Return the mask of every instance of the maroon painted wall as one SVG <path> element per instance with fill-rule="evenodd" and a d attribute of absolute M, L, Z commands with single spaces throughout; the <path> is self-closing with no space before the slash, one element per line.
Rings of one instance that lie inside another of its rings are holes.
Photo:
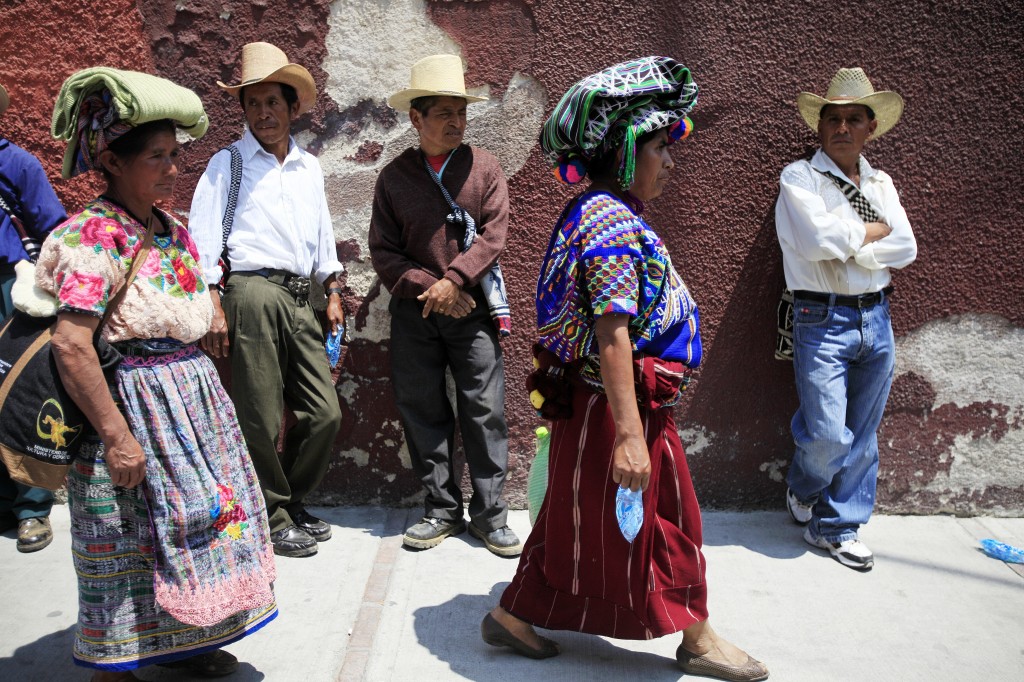
<path fill-rule="evenodd" d="M 998 314 L 1020 328 L 1024 322 L 1024 249 L 1018 235 L 1024 201 L 1017 186 L 1024 169 L 1020 141 L 1024 132 L 1024 14 L 1014 2 L 882 2 L 845 6 L 819 2 L 676 2 L 479 0 L 428 2 L 428 16 L 458 43 L 468 64 L 467 83 L 488 85 L 499 98 L 514 71 L 529 75 L 548 89 L 548 111 L 572 81 L 617 61 L 644 54 L 668 54 L 690 66 L 701 89 L 693 136 L 677 149 L 675 177 L 665 195 L 650 207 L 649 222 L 658 230 L 701 307 L 707 361 L 677 415 L 680 428 L 700 428 L 715 438 L 690 460 L 699 496 L 706 507 L 778 507 L 783 484 L 770 480 L 765 464 L 791 457 L 788 421 L 796 404 L 790 365 L 772 360 L 775 306 L 784 279 L 772 219 L 779 170 L 814 148 L 814 136 L 798 115 L 793 101 L 801 89 L 823 92 L 837 67 L 863 66 L 878 89 L 896 89 L 908 102 L 901 124 L 867 149 L 868 159 L 894 177 L 919 241 L 919 261 L 895 276 L 894 323 L 898 337 L 949 315 L 972 312 Z M 65 0 L 6 2 L 0 10 L 0 79 L 12 94 L 12 108 L 0 121 L 0 132 L 37 153 L 56 175 L 61 151 L 47 136 L 50 107 L 62 78 L 76 68 L 97 63 L 154 70 L 198 91 L 214 123 L 207 138 L 190 147 L 176 202 L 185 209 L 206 158 L 240 131 L 239 108 L 212 84 L 233 79 L 239 47 L 250 40 L 269 39 L 310 69 L 323 93 L 329 5 L 321 0 L 234 2 L 227 20 L 223 2 L 152 0 L 109 2 L 97 9 Z M 513 459 L 508 492 L 514 502 L 523 502 L 534 427 L 538 425 L 522 385 L 530 364 L 533 285 L 549 229 L 571 192 L 555 185 L 537 148 L 510 182 L 514 215 L 505 268 L 518 332 L 505 346 Z M 1019 415 L 1001 405 L 934 406 L 935 392 L 927 381 L 908 373 L 897 380 L 882 429 L 881 507 L 904 511 L 933 511 L 941 505 L 933 495 L 909 495 L 917 471 L 929 479 L 950 464 L 935 454 L 959 436 L 1019 429 Z M 381 422 L 397 415 L 380 382 L 388 374 L 386 345 L 355 343 L 342 379 L 356 384 L 337 448 L 369 450 L 369 467 L 341 458 L 324 484 L 330 500 L 397 502 L 415 493 L 419 484 L 379 436 Z M 343 111 L 324 95 L 301 125 L 321 139 L 358 134 L 371 119 L 386 127 L 399 124 L 378 98 Z M 975 503 L 1022 507 L 1022 488 L 990 486 Z M 72 211 L 96 189 L 86 181 L 58 184 L 58 192 Z M 361 293 L 350 292 L 347 302 L 359 327 L 369 308 Z M 354 241 L 338 247 L 349 262 L 365 258 Z M 364 160 L 371 163 L 380 151 L 370 144 Z"/>

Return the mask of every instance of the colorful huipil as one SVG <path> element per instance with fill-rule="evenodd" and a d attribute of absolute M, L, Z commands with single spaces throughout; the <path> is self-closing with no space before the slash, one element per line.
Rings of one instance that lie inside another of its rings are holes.
<path fill-rule="evenodd" d="M 555 228 L 540 274 L 537 293 L 539 343 L 566 363 L 574 385 L 571 418 L 552 421 L 548 490 L 513 580 L 501 597 L 501 606 L 517 617 L 543 628 L 572 630 L 626 639 L 647 639 L 679 631 L 708 618 L 700 512 L 671 409 L 681 390 L 683 366 L 696 367 L 702 358 L 697 307 L 657 235 L 631 208 L 609 193 L 590 192 L 572 202 Z M 643 495 L 644 516 L 640 531 L 631 544 L 622 536 L 615 515 L 616 484 L 611 478 L 615 423 L 601 383 L 595 318 L 611 313 L 629 314 L 639 411 L 651 462 L 649 486 Z"/>
<path fill-rule="evenodd" d="M 271 586 L 276 577 L 264 500 L 229 399 L 211 362 L 194 343 L 208 331 L 213 308 L 192 240 L 180 222 L 162 212 L 165 230 L 157 234 L 146 261 L 102 332 L 103 338 L 126 352 L 112 388 L 132 432 L 146 455 L 146 475 L 141 485 L 129 490 L 112 484 L 101 442 L 94 436 L 68 475 L 74 562 L 78 576 L 80 605 L 74 652 L 77 664 L 107 670 L 125 670 L 183 658 L 224 646 L 261 628 L 278 614 Z M 113 294 L 122 286 L 145 237 L 145 227 L 118 204 L 101 197 L 55 230 L 44 244 L 37 268 L 37 285 L 59 298 L 59 311 L 101 316 Z"/>

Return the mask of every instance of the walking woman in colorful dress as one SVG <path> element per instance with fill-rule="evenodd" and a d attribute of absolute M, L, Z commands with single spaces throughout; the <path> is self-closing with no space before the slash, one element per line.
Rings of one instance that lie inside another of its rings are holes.
<path fill-rule="evenodd" d="M 743 681 L 767 679 L 767 667 L 716 634 L 709 624 L 700 512 L 672 413 L 691 370 L 701 362 L 698 309 L 661 240 L 641 216 L 645 203 L 661 195 L 673 170 L 672 143 L 687 136 L 693 125 L 686 116 L 696 102 L 697 89 L 687 68 L 666 57 L 649 57 L 612 66 L 573 85 L 544 124 L 540 142 L 561 180 L 575 183 L 590 175 L 590 187 L 569 203 L 555 227 L 542 265 L 537 292 L 539 368 L 530 380 L 541 413 L 552 419 L 548 491 L 512 582 L 481 625 L 484 641 L 534 659 L 558 655 L 558 644 L 537 634 L 533 627 L 579 631 L 623 639 L 648 639 L 682 631 L 683 638 L 675 654 L 679 667 L 687 673 Z M 632 543 L 623 536 L 615 513 L 618 488 L 642 490 L 643 522 Z"/>
<path fill-rule="evenodd" d="M 73 651 L 76 664 L 94 668 L 93 682 L 135 680 L 132 670 L 155 663 L 210 677 L 230 674 L 239 667 L 236 658 L 219 648 L 261 628 L 278 614 L 271 586 L 276 576 L 263 498 L 230 402 L 212 363 L 195 344 L 209 329 L 213 309 L 191 237 L 180 222 L 154 204 L 171 199 L 177 173 L 176 125 L 200 137 L 208 123 L 197 95 L 166 80 L 144 74 L 99 68 L 73 74 L 59 93 L 53 121 L 53 135 L 69 141 L 63 177 L 97 169 L 107 180 L 106 192 L 52 232 L 43 245 L 36 272 L 37 285 L 57 298 L 58 322 L 52 345 L 62 382 L 94 427 L 67 477 L 74 561 L 79 587 L 79 619 Z M 96 350 L 110 343 L 124 357 L 108 382 Z M 123 286 L 126 291 L 93 343 L 101 317 Z M 132 279 L 133 265 L 141 256 L 141 265 Z"/>

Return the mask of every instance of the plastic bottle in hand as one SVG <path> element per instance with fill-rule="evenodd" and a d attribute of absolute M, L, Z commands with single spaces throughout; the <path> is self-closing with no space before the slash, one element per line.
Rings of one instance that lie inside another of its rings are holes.
<path fill-rule="evenodd" d="M 616 496 L 615 511 L 620 530 L 624 538 L 631 543 L 638 534 L 643 522 L 643 511 L 642 490 L 632 491 L 628 488 L 619 487 Z"/>

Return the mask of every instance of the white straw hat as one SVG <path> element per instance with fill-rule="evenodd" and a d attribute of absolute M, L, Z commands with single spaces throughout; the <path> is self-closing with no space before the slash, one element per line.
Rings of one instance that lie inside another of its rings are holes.
<path fill-rule="evenodd" d="M 7 93 L 2 84 L 0 84 L 0 115 L 2 115 L 8 107 L 10 102 L 9 97 Z"/>
<path fill-rule="evenodd" d="M 399 111 L 408 112 L 412 99 L 429 96 L 447 96 L 463 98 L 469 103 L 487 101 L 487 97 L 467 95 L 463 73 L 462 60 L 458 55 L 444 54 L 425 57 L 414 64 L 411 69 L 410 87 L 390 96 L 387 101 L 390 106 Z"/>
<path fill-rule="evenodd" d="M 877 124 L 873 137 L 878 138 L 896 125 L 903 111 L 904 103 L 900 95 L 891 91 L 875 91 L 862 68 L 841 68 L 833 78 L 824 98 L 809 92 L 801 92 L 797 98 L 798 108 L 803 118 L 812 129 L 817 132 L 821 108 L 828 104 L 857 104 L 867 106 L 873 110 Z"/>
<path fill-rule="evenodd" d="M 298 94 L 299 114 L 305 113 L 316 103 L 316 86 L 310 73 L 303 66 L 289 62 L 285 53 L 274 45 L 264 42 L 254 42 L 243 45 L 241 63 L 241 82 L 230 86 L 218 80 L 216 84 L 236 98 L 243 87 L 263 82 L 276 82 L 292 86 Z"/>

